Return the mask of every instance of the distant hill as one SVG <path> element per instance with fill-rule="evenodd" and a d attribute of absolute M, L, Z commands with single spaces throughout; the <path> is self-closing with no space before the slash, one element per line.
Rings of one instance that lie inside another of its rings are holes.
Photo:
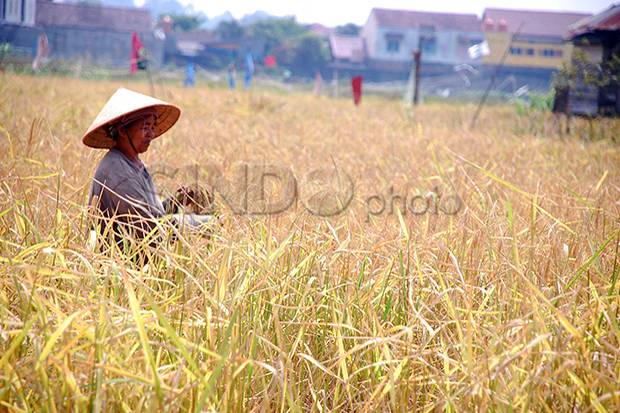
<path fill-rule="evenodd" d="M 143 7 L 144 7 L 150 10 L 153 17 L 156 18 L 163 14 L 191 15 L 203 18 L 205 20 L 207 20 L 207 16 L 201 11 L 196 10 L 191 4 L 185 6 L 177 0 L 146 0 Z M 106 1 L 122 1 L 126 2 L 132 0 L 103 0 Z"/>
<path fill-rule="evenodd" d="M 240 19 L 239 22 L 242 26 L 248 26 L 254 23 L 262 20 L 266 20 L 272 18 L 276 18 L 277 16 L 272 15 L 264 11 L 259 10 L 251 14 L 247 14 Z"/>
<path fill-rule="evenodd" d="M 157 18 L 163 14 L 175 14 L 180 15 L 184 14 L 191 15 L 195 15 L 204 18 L 205 21 L 200 28 L 211 30 L 215 30 L 221 21 L 231 21 L 235 20 L 234 16 L 228 11 L 218 16 L 208 19 L 206 15 L 201 11 L 196 10 L 192 5 L 185 6 L 177 0 L 146 0 L 143 7 L 149 9 L 153 18 Z M 253 13 L 244 15 L 239 21 L 240 26 L 248 26 L 259 21 L 277 17 L 259 9 Z M 118 7 L 136 7 L 134 0 L 100 0 L 101 4 L 105 6 Z"/>

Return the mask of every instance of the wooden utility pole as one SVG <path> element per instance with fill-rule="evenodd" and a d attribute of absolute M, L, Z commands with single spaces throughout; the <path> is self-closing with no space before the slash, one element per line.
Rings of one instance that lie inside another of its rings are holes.
<path fill-rule="evenodd" d="M 147 64 L 146 69 L 150 86 L 151 96 L 155 97 L 155 91 L 153 79 L 152 77 L 150 65 L 151 65 L 151 60 L 147 60 Z"/>
<path fill-rule="evenodd" d="M 334 99 L 339 97 L 339 76 L 338 69 L 337 67 L 333 69 L 332 76 L 333 95 Z"/>
<path fill-rule="evenodd" d="M 151 67 L 152 61 L 148 52 L 143 45 L 138 52 L 138 57 L 136 62 L 138 71 L 142 70 L 146 70 L 148 80 L 150 85 L 151 96 L 155 97 L 155 91 L 154 84 L 151 71 Z M 143 67 L 139 66 L 143 63 Z"/>
<path fill-rule="evenodd" d="M 494 71 L 490 81 L 482 97 L 472 118 L 471 125 L 472 130 L 475 126 L 479 115 L 488 97 L 490 92 L 494 85 L 495 81 L 507 58 L 510 52 L 514 38 L 519 34 L 525 22 L 521 22 L 518 28 L 511 36 L 507 46 L 504 51 L 499 63 L 496 67 Z"/>
<path fill-rule="evenodd" d="M 413 52 L 413 54 L 415 69 L 414 89 L 413 102 L 414 105 L 418 105 L 419 101 L 419 93 L 420 75 L 421 55 L 421 51 L 422 50 L 418 49 Z"/>

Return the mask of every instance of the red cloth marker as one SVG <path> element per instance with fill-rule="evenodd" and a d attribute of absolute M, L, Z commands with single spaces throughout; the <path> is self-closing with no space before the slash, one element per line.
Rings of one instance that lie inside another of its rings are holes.
<path fill-rule="evenodd" d="M 359 105 L 360 101 L 361 101 L 362 91 L 362 80 L 363 80 L 362 76 L 354 76 L 351 81 L 353 97 L 355 105 Z"/>
<path fill-rule="evenodd" d="M 132 32 L 132 40 L 131 38 L 132 45 L 130 65 L 130 73 L 136 73 L 138 70 L 138 62 L 140 58 L 140 52 L 143 46 L 136 32 Z"/>
<path fill-rule="evenodd" d="M 276 57 L 272 55 L 269 55 L 264 58 L 264 63 L 266 67 L 275 67 L 277 63 L 276 58 Z"/>

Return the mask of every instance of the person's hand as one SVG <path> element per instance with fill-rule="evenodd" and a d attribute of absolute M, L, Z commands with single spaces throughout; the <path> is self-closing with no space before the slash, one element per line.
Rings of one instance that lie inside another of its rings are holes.
<path fill-rule="evenodd" d="M 186 186 L 182 186 L 177 189 L 174 197 L 179 204 L 183 206 L 187 206 L 195 202 L 195 192 L 193 189 Z"/>
<path fill-rule="evenodd" d="M 175 192 L 175 199 L 178 204 L 183 207 L 191 207 L 191 212 L 200 214 L 207 213 L 211 213 L 214 206 L 215 197 L 213 191 L 210 187 L 192 187 L 182 186 Z"/>

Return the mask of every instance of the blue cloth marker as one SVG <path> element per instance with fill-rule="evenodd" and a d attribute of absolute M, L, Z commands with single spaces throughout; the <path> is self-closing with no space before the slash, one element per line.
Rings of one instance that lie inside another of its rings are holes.
<path fill-rule="evenodd" d="M 185 79 L 184 84 L 187 87 L 191 87 L 195 86 L 195 68 L 194 63 L 188 63 L 186 67 L 186 75 Z"/>

